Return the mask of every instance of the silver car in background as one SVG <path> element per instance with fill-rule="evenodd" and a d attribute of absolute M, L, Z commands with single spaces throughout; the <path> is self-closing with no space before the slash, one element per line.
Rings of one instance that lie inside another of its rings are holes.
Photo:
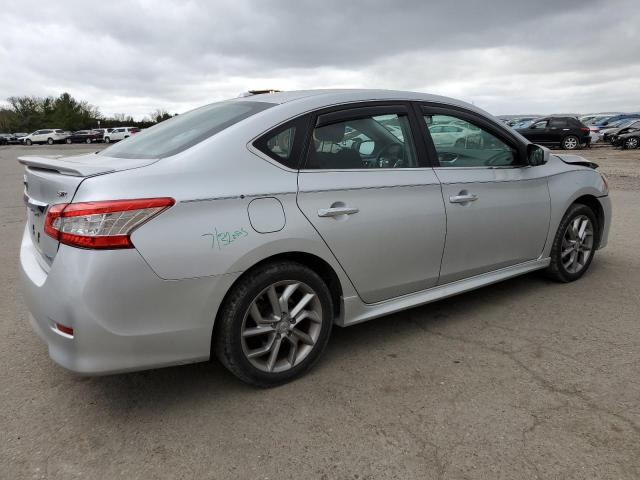
<path fill-rule="evenodd" d="M 312 367 L 326 346 L 333 324 L 348 326 L 543 268 L 557 281 L 570 282 L 583 276 L 598 249 L 606 246 L 612 213 L 606 180 L 589 161 L 574 155 L 552 155 L 478 108 L 453 99 L 417 93 L 367 90 L 327 90 L 262 94 L 215 103 L 172 118 L 100 152 L 66 158 L 20 157 L 25 167 L 25 200 L 28 217 L 20 253 L 23 287 L 33 327 L 48 345 L 50 356 L 63 367 L 85 374 L 109 373 L 204 361 L 215 355 L 235 376 L 256 386 L 273 386 L 290 380 Z M 458 125 L 461 137 L 440 142 L 429 130 L 436 125 Z"/>

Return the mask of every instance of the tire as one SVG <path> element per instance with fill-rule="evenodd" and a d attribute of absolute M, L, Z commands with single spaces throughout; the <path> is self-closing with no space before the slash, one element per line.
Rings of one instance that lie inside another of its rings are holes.
<path fill-rule="evenodd" d="M 585 205 L 576 203 L 571 206 L 565 214 L 559 226 L 554 239 L 551 252 L 551 262 L 546 271 L 547 275 L 553 280 L 564 283 L 572 282 L 580 278 L 588 269 L 593 259 L 600 234 L 600 229 L 595 215 L 591 208 Z M 585 220 L 589 220 L 584 231 L 584 239 L 580 239 L 579 235 L 573 235 L 579 233 Z M 584 251 L 588 251 L 588 256 L 585 255 Z"/>
<path fill-rule="evenodd" d="M 53 139 L 52 138 L 48 138 L 47 140 L 47 144 L 49 145 L 53 145 L 54 143 Z"/>
<path fill-rule="evenodd" d="M 220 308 L 215 325 L 212 343 L 212 350 L 223 365 L 242 381 L 254 386 L 265 388 L 279 385 L 290 381 L 308 371 L 320 357 L 329 339 L 333 321 L 333 306 L 329 289 L 319 275 L 309 268 L 296 262 L 285 261 L 263 265 L 244 277 L 230 291 Z M 284 303 L 292 313 L 296 305 L 305 304 L 295 320 L 282 312 L 279 306 Z M 260 334 L 254 333 L 261 328 L 266 330 Z M 311 293 L 312 298 L 302 302 Z M 292 292 L 284 299 L 288 289 Z M 275 360 L 271 360 L 275 352 Z"/>
<path fill-rule="evenodd" d="M 104 139 L 104 143 L 109 144 L 110 142 L 110 137 L 105 137 Z"/>
<path fill-rule="evenodd" d="M 92 142 L 93 141 L 89 138 L 87 138 L 85 142 L 88 144 L 91 144 Z"/>
<path fill-rule="evenodd" d="M 71 138 L 68 138 L 65 140 L 67 144 L 72 144 L 72 142 Z"/>
<path fill-rule="evenodd" d="M 580 146 L 580 142 L 577 136 L 573 135 L 567 135 L 562 141 L 562 148 L 566 150 L 574 150 L 579 148 Z"/>
<path fill-rule="evenodd" d="M 26 141 L 25 139 L 25 144 L 29 146 L 31 146 L 33 143 L 31 139 L 27 139 Z"/>
<path fill-rule="evenodd" d="M 638 138 L 639 137 L 630 137 L 625 140 L 623 145 L 625 149 L 635 149 L 639 147 L 640 142 Z"/>

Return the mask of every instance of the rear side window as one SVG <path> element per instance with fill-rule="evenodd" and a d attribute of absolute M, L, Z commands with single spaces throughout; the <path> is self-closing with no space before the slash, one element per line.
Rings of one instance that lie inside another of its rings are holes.
<path fill-rule="evenodd" d="M 253 146 L 280 164 L 291 169 L 298 169 L 300 161 L 303 141 L 305 132 L 309 118 L 305 115 L 277 127 L 263 135 L 254 142 Z"/>
<path fill-rule="evenodd" d="M 273 103 L 246 101 L 225 101 L 208 105 L 174 117 L 135 135 L 100 152 L 100 155 L 121 158 L 162 158 L 176 154 L 214 135 L 236 123 L 273 106 Z"/>
<path fill-rule="evenodd" d="M 568 125 L 568 123 L 566 119 L 551 119 L 550 124 L 551 127 L 561 128 L 569 126 Z"/>

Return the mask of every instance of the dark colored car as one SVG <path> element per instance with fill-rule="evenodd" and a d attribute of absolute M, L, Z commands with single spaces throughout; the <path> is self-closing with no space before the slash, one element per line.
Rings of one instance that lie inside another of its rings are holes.
<path fill-rule="evenodd" d="M 590 129 L 574 117 L 545 117 L 537 119 L 528 126 L 529 127 L 517 129 L 518 132 L 533 143 L 549 146 L 559 146 L 564 149 L 573 150 L 590 144 Z"/>
<path fill-rule="evenodd" d="M 10 143 L 10 141 L 15 139 L 15 138 L 12 134 L 6 133 L 0 133 L 0 145 L 6 145 Z"/>
<path fill-rule="evenodd" d="M 618 136 L 640 129 L 640 119 L 636 120 L 632 120 L 626 121 L 616 128 L 605 129 L 602 136 L 604 141 L 607 142 L 613 143 L 614 139 Z"/>
<path fill-rule="evenodd" d="M 629 131 L 626 133 L 615 136 L 616 137 L 612 139 L 611 143 L 615 146 L 621 147 L 625 149 L 637 149 L 640 145 L 640 127 Z"/>
<path fill-rule="evenodd" d="M 102 141 L 102 135 L 98 132 L 90 130 L 81 130 L 72 133 L 69 137 L 65 140 L 67 144 L 76 143 L 85 143 L 89 144 L 95 142 Z"/>
<path fill-rule="evenodd" d="M 593 123 L 593 125 L 599 128 L 606 128 L 610 125 L 620 120 L 630 119 L 640 119 L 640 114 L 621 114 L 614 116 L 605 118 Z"/>

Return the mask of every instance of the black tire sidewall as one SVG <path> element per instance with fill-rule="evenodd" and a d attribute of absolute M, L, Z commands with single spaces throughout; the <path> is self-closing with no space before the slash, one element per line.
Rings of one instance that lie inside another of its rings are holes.
<path fill-rule="evenodd" d="M 235 286 L 223 303 L 214 329 L 213 348 L 216 355 L 225 367 L 245 382 L 261 387 L 272 387 L 290 381 L 312 367 L 320 357 L 327 344 L 331 332 L 333 320 L 333 307 L 330 293 L 324 281 L 312 270 L 301 264 L 287 261 L 266 265 L 253 272 Z M 244 315 L 257 295 L 270 285 L 282 280 L 295 280 L 303 282 L 313 289 L 321 302 L 323 313 L 323 322 L 320 334 L 314 348 L 304 360 L 293 368 L 284 372 L 272 373 L 263 372 L 251 364 L 242 350 L 241 338 Z"/>
<path fill-rule="evenodd" d="M 559 279 L 565 282 L 575 281 L 584 275 L 589 268 L 595 254 L 600 235 L 599 225 L 596 216 L 590 207 L 582 204 L 573 204 L 562 219 L 555 237 L 551 254 L 553 267 L 557 273 Z M 588 217 L 592 224 L 594 229 L 593 248 L 586 265 L 578 272 L 574 273 L 567 271 L 564 266 L 561 259 L 562 243 L 567 226 L 579 215 L 584 215 Z"/>

